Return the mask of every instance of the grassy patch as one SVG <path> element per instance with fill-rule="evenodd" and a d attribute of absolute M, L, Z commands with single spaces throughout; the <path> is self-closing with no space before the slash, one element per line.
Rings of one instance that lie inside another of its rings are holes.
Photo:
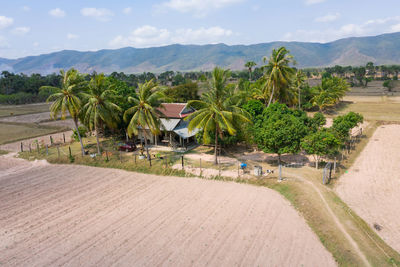
<path fill-rule="evenodd" d="M 0 105 L 0 117 L 12 116 L 19 115 L 29 114 L 45 112 L 49 111 L 49 108 L 50 104 L 44 103 L 39 103 L 41 104 L 37 104 L 17 105 Z"/>
<path fill-rule="evenodd" d="M 58 127 L 42 126 L 34 124 L 9 123 L 4 123 L 0 122 L 0 144 L 4 144 L 13 142 L 26 139 L 32 138 L 49 134 L 57 132 L 64 130 L 64 128 Z"/>
<path fill-rule="evenodd" d="M 351 111 L 360 113 L 365 117 L 363 118 L 367 120 L 386 121 L 400 121 L 400 102 L 396 101 L 391 101 L 391 99 L 386 97 L 381 97 L 380 101 L 373 102 L 365 98 L 361 98 L 358 102 L 355 98 L 355 102 L 348 102 L 340 106 L 337 110 L 337 112 L 339 115 L 347 113 Z"/>
<path fill-rule="evenodd" d="M 0 150 L 0 155 L 4 155 L 9 153 L 9 152 L 4 150 Z"/>

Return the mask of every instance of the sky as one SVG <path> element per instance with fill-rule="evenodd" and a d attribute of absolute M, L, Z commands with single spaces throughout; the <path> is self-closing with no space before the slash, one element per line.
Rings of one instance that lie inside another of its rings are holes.
<path fill-rule="evenodd" d="M 200 44 L 223 43 L 231 45 L 236 44 L 252 44 L 275 41 L 327 42 L 347 37 L 358 36 L 367 36 L 400 31 L 400 7 L 399 0 L 238 0 L 152 0 L 145 1 L 127 0 L 12 0 L 0 0 L 0 58 L 16 58 L 65 50 L 93 51 L 103 49 L 112 49 L 130 46 L 139 48 L 146 47 L 161 46 L 178 43 L 183 44 Z"/>

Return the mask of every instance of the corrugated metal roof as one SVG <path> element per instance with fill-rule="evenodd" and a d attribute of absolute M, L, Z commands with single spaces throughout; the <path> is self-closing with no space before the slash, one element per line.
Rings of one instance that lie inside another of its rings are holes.
<path fill-rule="evenodd" d="M 188 124 L 190 124 L 186 121 L 182 120 L 179 124 L 174 130 L 174 132 L 183 138 L 188 138 L 193 136 L 197 134 L 199 130 L 197 128 L 190 132 L 188 130 Z"/>
<path fill-rule="evenodd" d="M 161 128 L 163 128 L 163 130 L 170 131 L 174 130 L 177 125 L 178 125 L 181 120 L 182 119 L 170 119 L 160 118 L 161 124 Z"/>

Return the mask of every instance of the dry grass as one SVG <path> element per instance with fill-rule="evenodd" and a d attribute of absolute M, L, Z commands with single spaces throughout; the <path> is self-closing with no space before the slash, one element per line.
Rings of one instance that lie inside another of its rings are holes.
<path fill-rule="evenodd" d="M 63 130 L 63 128 L 57 127 L 44 126 L 40 126 L 35 124 L 26 124 L 8 123 L 4 123 L 0 122 L 0 145 L 17 141 L 49 134 L 61 131 Z"/>
<path fill-rule="evenodd" d="M 13 116 L 18 115 L 29 114 L 45 112 L 49 111 L 49 108 L 50 104 L 44 103 L 41 103 L 37 104 L 17 105 L 0 105 L 0 117 Z"/>

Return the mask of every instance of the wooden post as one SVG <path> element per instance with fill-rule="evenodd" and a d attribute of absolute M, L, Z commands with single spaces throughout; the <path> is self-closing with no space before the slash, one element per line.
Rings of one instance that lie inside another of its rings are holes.
<path fill-rule="evenodd" d="M 120 149 L 119 153 L 120 161 L 122 164 L 122 151 Z"/>
<path fill-rule="evenodd" d="M 202 176 L 202 166 L 201 157 L 200 160 L 200 176 Z"/>
<path fill-rule="evenodd" d="M 106 160 L 109 161 L 108 153 L 107 149 L 105 153 L 106 153 Z"/>
<path fill-rule="evenodd" d="M 21 141 L 21 152 L 23 152 L 23 143 Z"/>
<path fill-rule="evenodd" d="M 48 145 L 46 143 L 46 155 L 48 156 L 49 155 L 48 150 Z"/>
<path fill-rule="evenodd" d="M 334 176 L 336 173 L 336 167 L 337 161 L 335 156 L 334 158 L 334 171 L 333 169 Z"/>
<path fill-rule="evenodd" d="M 137 156 L 138 155 L 134 154 L 134 158 L 135 166 L 137 163 Z"/>
<path fill-rule="evenodd" d="M 184 168 L 184 157 L 182 154 L 181 159 L 182 171 Z"/>
<path fill-rule="evenodd" d="M 39 142 L 37 142 L 37 149 L 38 155 L 40 151 L 39 150 Z"/>
<path fill-rule="evenodd" d="M 31 145 L 31 143 L 29 143 L 29 148 L 30 154 L 32 152 Z"/>
<path fill-rule="evenodd" d="M 221 171 L 220 164 L 220 160 L 218 160 L 218 165 L 219 177 L 221 177 Z"/>
<path fill-rule="evenodd" d="M 152 165 L 151 158 L 151 155 L 148 156 L 149 160 L 149 164 L 151 168 Z"/>
<path fill-rule="evenodd" d="M 50 145 L 53 145 L 53 139 L 51 135 L 50 138 Z"/>
<path fill-rule="evenodd" d="M 71 147 L 69 145 L 69 156 L 72 157 Z"/>
<path fill-rule="evenodd" d="M 282 181 L 282 165 L 279 165 L 279 181 Z"/>
<path fill-rule="evenodd" d="M 57 146 L 58 158 L 60 158 L 60 153 L 59 146 Z"/>
<path fill-rule="evenodd" d="M 63 133 L 63 142 L 66 143 L 65 137 L 65 133 Z"/>
<path fill-rule="evenodd" d="M 165 155 L 165 168 L 169 168 L 168 167 L 167 157 Z"/>

